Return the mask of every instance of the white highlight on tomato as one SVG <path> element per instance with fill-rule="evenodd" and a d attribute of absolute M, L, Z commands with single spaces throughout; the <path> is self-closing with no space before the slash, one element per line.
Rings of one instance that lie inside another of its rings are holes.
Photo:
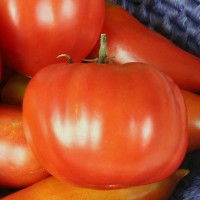
<path fill-rule="evenodd" d="M 12 146 L 15 144 L 9 144 L 5 142 L 4 144 L 3 140 L 0 145 L 0 159 L 3 160 L 7 161 L 10 165 L 14 164 L 19 166 L 23 166 L 25 161 L 26 161 L 27 154 L 27 150 L 25 148 L 18 146 Z"/>
<path fill-rule="evenodd" d="M 101 123 L 99 119 L 98 118 L 94 118 L 90 119 L 87 114 L 83 109 L 80 113 L 79 117 L 77 117 L 75 121 L 73 118 L 73 122 L 67 115 L 65 117 L 61 118 L 61 116 L 58 111 L 54 113 L 51 121 L 52 121 L 53 130 L 58 140 L 65 146 L 69 147 L 75 146 L 84 147 L 89 145 L 90 146 L 94 149 L 98 148 L 99 143 L 101 139 Z"/>
<path fill-rule="evenodd" d="M 196 127 L 198 127 L 199 130 L 200 128 L 200 120 L 197 120 L 194 122 Z"/>
<path fill-rule="evenodd" d="M 50 5 L 48 0 L 44 0 L 39 3 L 38 4 L 36 8 L 36 15 L 38 19 L 38 20 L 41 24 L 42 25 L 52 25 L 54 22 L 54 14 L 53 14 L 54 12 L 52 6 Z"/>
<path fill-rule="evenodd" d="M 148 144 L 148 142 L 152 141 L 150 139 L 151 136 L 152 138 L 153 125 L 150 117 L 147 117 L 144 121 L 142 127 L 142 131 L 141 129 L 142 133 L 142 138 L 143 144 L 144 146 Z"/>
<path fill-rule="evenodd" d="M 17 27 L 19 23 L 19 17 L 17 12 L 17 8 L 16 1 L 12 0 L 7 0 L 9 1 L 8 6 L 9 11 L 12 18 L 12 20 Z"/>
<path fill-rule="evenodd" d="M 60 15 L 67 17 L 65 18 L 72 19 L 74 17 L 77 12 L 77 5 L 75 5 L 74 0 L 67 0 L 69 1 L 63 0 L 61 11 L 62 14 Z"/>
<path fill-rule="evenodd" d="M 117 55 L 115 55 L 117 59 L 121 61 L 119 62 L 125 62 L 123 63 L 131 62 L 135 62 L 139 60 L 137 59 L 133 59 L 132 52 L 130 52 L 130 55 L 127 50 L 123 50 L 123 47 L 118 47 L 120 46 L 116 47 L 116 51 L 117 49 L 116 54 Z M 113 55 L 108 55 L 111 56 L 115 56 Z"/>

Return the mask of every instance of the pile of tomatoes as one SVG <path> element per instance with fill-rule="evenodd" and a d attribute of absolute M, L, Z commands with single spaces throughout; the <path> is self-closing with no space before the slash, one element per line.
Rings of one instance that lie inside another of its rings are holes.
<path fill-rule="evenodd" d="M 1 90 L 0 113 L 0 185 L 3 191 L 9 189 L 16 191 L 1 198 L 5 200 L 19 199 L 30 200 L 39 200 L 48 199 L 57 200 L 70 199 L 99 200 L 103 199 L 118 200 L 150 200 L 167 200 L 183 177 L 190 172 L 186 169 L 181 169 L 180 166 L 187 153 L 200 148 L 200 59 L 182 50 L 160 35 L 148 29 L 120 6 L 104 0 L 71 0 L 56 1 L 30 0 L 26 1 L 0 0 L 0 45 L 1 51 L 0 60 Z"/>

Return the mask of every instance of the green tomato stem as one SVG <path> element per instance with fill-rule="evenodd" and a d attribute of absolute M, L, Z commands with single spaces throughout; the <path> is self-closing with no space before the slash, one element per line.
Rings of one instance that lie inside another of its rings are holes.
<path fill-rule="evenodd" d="M 107 60 L 106 57 L 107 59 L 107 38 L 105 33 L 103 33 L 102 35 L 101 33 L 100 42 L 99 57 L 94 59 L 85 59 L 82 61 L 87 62 L 95 62 L 100 64 L 111 63 L 112 63 L 111 60 Z M 68 63 L 74 63 L 73 59 L 67 54 L 61 54 L 57 56 L 57 58 L 64 57 L 70 62 Z"/>
<path fill-rule="evenodd" d="M 107 51 L 107 38 L 105 33 L 101 34 L 100 40 L 100 44 L 99 55 L 98 62 L 99 64 L 103 64 L 106 63 Z"/>

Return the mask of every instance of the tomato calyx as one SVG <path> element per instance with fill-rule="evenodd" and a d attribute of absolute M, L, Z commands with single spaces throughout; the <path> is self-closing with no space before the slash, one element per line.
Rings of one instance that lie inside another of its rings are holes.
<path fill-rule="evenodd" d="M 109 57 L 107 54 L 108 50 L 107 49 L 107 35 L 104 33 L 102 33 L 100 37 L 100 43 L 99 54 L 97 58 L 91 59 L 85 59 L 82 61 L 89 63 L 89 62 L 93 62 L 101 64 L 111 64 L 113 63 L 112 58 L 114 57 Z"/>
<path fill-rule="evenodd" d="M 83 62 L 87 63 L 91 63 L 108 64 L 113 64 L 112 57 L 107 56 L 107 37 L 105 33 L 102 33 L 100 37 L 100 41 L 99 56 L 97 58 L 91 59 L 83 59 Z M 69 62 L 70 63 L 74 63 L 74 61 L 70 55 L 66 54 L 61 54 L 57 56 L 57 58 L 66 57 L 66 58 Z"/>

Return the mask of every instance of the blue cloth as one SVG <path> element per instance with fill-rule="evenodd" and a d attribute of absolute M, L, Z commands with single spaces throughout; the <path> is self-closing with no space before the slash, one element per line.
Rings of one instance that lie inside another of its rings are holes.
<path fill-rule="evenodd" d="M 183 168 L 189 169 L 190 171 L 189 175 L 188 175 L 185 177 L 183 179 L 180 183 L 176 188 L 169 200 L 200 200 L 200 150 L 198 150 L 188 154 L 185 158 L 181 166 Z"/>
<path fill-rule="evenodd" d="M 195 55 L 200 57 L 200 0 L 110 0 L 116 3 L 123 7 L 139 20 L 150 28 L 162 34 L 168 38 L 182 48 L 191 53 Z"/>

